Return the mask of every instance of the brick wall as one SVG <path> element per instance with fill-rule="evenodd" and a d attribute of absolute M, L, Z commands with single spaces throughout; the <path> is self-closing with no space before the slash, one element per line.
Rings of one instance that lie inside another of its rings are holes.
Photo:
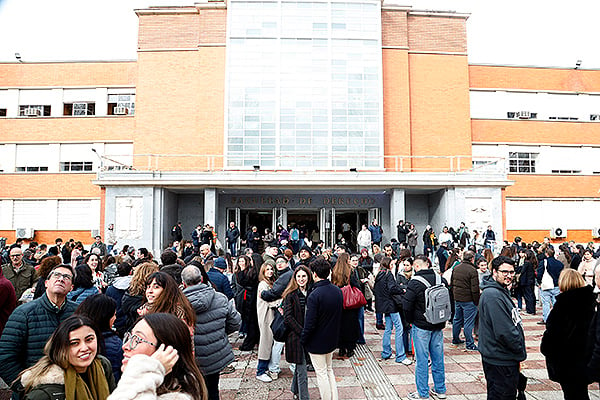
<path fill-rule="evenodd" d="M 596 70 L 557 69 L 547 68 L 521 67 L 491 66 L 484 66 L 470 65 L 469 70 L 470 88 L 497 88 L 531 90 L 544 90 L 594 92 L 600 92 L 600 71 Z"/>
<path fill-rule="evenodd" d="M 0 192 L 0 199 L 33 199 L 46 198 L 51 199 L 55 198 L 66 199 L 64 198 L 95 199 L 100 198 L 100 188 L 91 183 L 96 177 L 96 173 L 52 174 L 16 174 L 4 173 L 0 175 L 0 186 L 2 189 Z"/>
<path fill-rule="evenodd" d="M 422 15 L 415 15 L 409 14 L 407 19 L 408 25 L 408 44 L 411 51 L 434 52 L 450 52 L 467 53 L 466 32 L 466 18 L 462 17 L 453 17 Z"/>
<path fill-rule="evenodd" d="M 181 9 L 188 12 L 180 14 L 175 13 L 163 14 L 139 14 L 139 23 L 138 46 L 139 50 L 152 49 L 193 48 L 197 47 L 199 40 L 199 16 L 195 7 Z"/>
<path fill-rule="evenodd" d="M 136 81 L 137 63 L 133 62 L 82 62 L 60 63 L 0 63 L 0 87 L 17 87 L 21 88 L 32 87 L 45 87 L 104 86 L 111 85 L 135 86 Z"/>
<path fill-rule="evenodd" d="M 201 9 L 200 12 L 199 28 L 200 34 L 200 44 L 225 44 L 226 40 L 226 33 L 227 13 L 227 9 Z"/>
<path fill-rule="evenodd" d="M 407 15 L 407 11 L 403 10 L 396 10 L 392 11 L 382 11 L 381 15 L 382 33 L 382 47 L 393 46 L 408 47 L 408 34 Z"/>

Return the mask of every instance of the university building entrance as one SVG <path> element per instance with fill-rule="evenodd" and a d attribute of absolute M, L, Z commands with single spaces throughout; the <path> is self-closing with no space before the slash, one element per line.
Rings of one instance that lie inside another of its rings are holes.
<path fill-rule="evenodd" d="M 237 207 L 227 207 L 226 211 L 227 219 L 226 224 L 233 220 L 239 228 L 241 235 L 245 237 L 246 232 L 254 226 L 256 226 L 261 235 L 265 236 L 267 228 L 272 232 L 277 232 L 277 226 L 282 224 L 288 231 L 295 226 L 301 233 L 301 237 L 306 237 L 312 242 L 319 240 L 323 241 L 326 247 L 331 247 L 335 244 L 343 241 L 352 250 L 356 250 L 356 237 L 363 224 L 369 225 L 374 218 L 380 220 L 380 207 L 373 207 L 364 209 L 358 208 L 351 209 L 330 207 L 310 208 L 298 208 L 276 207 L 268 209 Z"/>

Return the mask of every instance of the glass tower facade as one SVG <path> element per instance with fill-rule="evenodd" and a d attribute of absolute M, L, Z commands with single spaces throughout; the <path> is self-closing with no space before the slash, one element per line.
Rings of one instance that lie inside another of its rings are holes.
<path fill-rule="evenodd" d="M 259 165 L 266 168 L 308 169 L 381 168 L 383 164 L 381 42 L 381 19 L 380 2 L 376 1 L 263 1 L 231 0 L 228 7 L 226 126 L 226 143 L 227 165 L 232 168 Z"/>

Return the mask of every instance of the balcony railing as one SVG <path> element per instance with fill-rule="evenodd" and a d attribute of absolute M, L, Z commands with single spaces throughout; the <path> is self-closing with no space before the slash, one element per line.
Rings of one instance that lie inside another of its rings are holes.
<path fill-rule="evenodd" d="M 105 172 L 126 170 L 147 171 L 233 172 L 242 171 L 272 171 L 301 172 L 305 171 L 318 172 L 400 172 L 404 173 L 415 172 L 428 173 L 432 172 L 455 173 L 506 174 L 506 158 L 488 158 L 484 161 L 479 161 L 474 165 L 472 156 L 455 155 L 451 156 L 394 156 L 374 157 L 358 156 L 354 159 L 350 159 L 346 156 L 335 156 L 331 155 L 320 157 L 299 155 L 292 157 L 262 155 L 258 160 L 250 160 L 242 161 L 229 159 L 223 155 L 171 154 L 138 154 L 133 156 L 128 156 L 132 164 L 117 162 L 114 160 L 123 160 L 125 156 L 121 155 L 104 155 L 101 170 Z"/>

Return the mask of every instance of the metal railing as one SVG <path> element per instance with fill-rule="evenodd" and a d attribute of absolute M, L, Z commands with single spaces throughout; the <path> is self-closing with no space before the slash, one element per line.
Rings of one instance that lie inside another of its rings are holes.
<path fill-rule="evenodd" d="M 286 156 L 263 154 L 253 160 L 245 160 L 219 155 L 177 154 L 138 154 L 128 157 L 132 163 L 115 162 L 115 158 L 122 160 L 127 156 L 119 155 L 107 155 L 101 156 L 105 161 L 100 170 L 104 172 L 120 172 L 125 170 L 150 171 L 230 172 L 235 171 L 275 171 L 298 172 L 304 171 L 325 172 L 427 172 L 462 173 L 470 172 L 484 174 L 493 174 L 506 173 L 506 159 L 488 157 L 474 165 L 472 156 L 457 155 L 449 156 L 405 156 L 401 155 L 377 157 L 369 156 L 358 156 L 354 158 L 349 158 L 345 155 L 341 156 L 331 155 L 324 156 L 298 155 L 292 157 Z"/>

